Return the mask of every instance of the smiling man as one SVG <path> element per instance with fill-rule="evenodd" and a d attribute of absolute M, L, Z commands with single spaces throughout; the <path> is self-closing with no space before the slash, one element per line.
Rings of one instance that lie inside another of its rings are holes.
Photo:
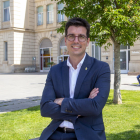
<path fill-rule="evenodd" d="M 86 28 L 82 26 L 71 26 L 67 29 L 66 34 L 67 34 L 65 38 L 65 43 L 69 52 L 70 57 L 71 55 L 70 60 L 71 62 L 75 62 L 76 61 L 72 61 L 75 60 L 77 61 L 77 64 L 81 61 L 85 54 L 86 47 L 88 46 L 90 39 L 88 35 L 88 38 L 86 32 L 87 32 Z M 73 60 L 71 60 L 72 58 Z"/>
<path fill-rule="evenodd" d="M 41 135 L 40 140 L 106 140 L 102 115 L 102 110 L 107 100 L 109 94 L 110 86 L 110 70 L 108 64 L 104 62 L 96 60 L 96 59 L 89 56 L 86 52 L 86 48 L 90 41 L 89 34 L 90 30 L 90 26 L 87 21 L 81 18 L 76 18 L 76 17 L 69 20 L 66 25 L 65 30 L 65 43 L 69 52 L 69 58 L 65 61 L 59 64 L 52 67 L 47 77 L 47 78 L 43 93 L 40 106 L 41 106 L 41 115 L 44 117 L 50 117 L 52 120 L 50 124 L 44 130 Z"/>

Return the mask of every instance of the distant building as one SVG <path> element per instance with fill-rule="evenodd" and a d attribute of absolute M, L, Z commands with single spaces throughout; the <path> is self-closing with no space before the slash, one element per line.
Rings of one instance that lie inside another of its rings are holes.
<path fill-rule="evenodd" d="M 64 4 L 57 4 L 57 1 L 45 0 L 1 0 L 0 3 L 0 73 L 5 73 L 24 72 L 25 68 L 29 66 L 36 65 L 38 71 L 43 72 L 48 71 L 50 67 L 49 62 L 52 61 L 56 64 L 67 59 L 68 55 L 67 47 L 65 46 L 64 35 L 56 32 L 56 29 L 60 26 L 59 22 L 68 20 L 66 16 L 61 14 L 57 14 L 57 11 L 63 8 Z M 121 73 L 136 73 L 140 72 L 140 42 L 139 40 L 135 42 L 134 47 L 130 47 L 129 44 L 126 46 L 121 46 L 120 54 L 121 54 L 120 62 L 121 64 Z M 105 52 L 104 47 L 99 47 L 96 42 L 90 42 L 90 43 L 86 50 L 89 55 L 103 61 L 107 62 L 110 66 L 111 71 L 113 74 L 114 62 L 114 53 L 113 46 L 108 49 Z"/>

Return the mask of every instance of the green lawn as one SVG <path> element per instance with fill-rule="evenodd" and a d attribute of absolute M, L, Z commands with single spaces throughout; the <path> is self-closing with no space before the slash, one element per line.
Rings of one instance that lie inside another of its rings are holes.
<path fill-rule="evenodd" d="M 116 105 L 112 104 L 113 92 L 113 90 L 111 90 L 107 103 L 103 111 L 104 120 L 107 139 L 108 140 L 140 140 L 140 91 L 121 91 L 123 101 L 123 105 Z M 0 115 L 0 140 L 28 140 L 32 138 L 39 137 L 43 129 L 48 125 L 51 120 L 50 118 L 44 118 L 40 116 L 40 113 L 39 106 L 35 107 L 34 107 L 27 109 L 11 112 L 3 114 Z"/>
<path fill-rule="evenodd" d="M 113 92 L 111 89 L 110 95 L 108 99 L 108 101 L 103 111 L 104 121 L 106 130 L 107 140 L 140 140 L 140 91 L 129 91 L 123 90 L 121 91 L 123 102 L 124 103 L 120 105 L 116 105 L 112 104 L 112 100 Z"/>
<path fill-rule="evenodd" d="M 3 114 L 0 115 L 0 140 L 28 140 L 34 138 L 39 137 L 44 128 L 50 123 L 51 119 L 49 118 L 45 118 L 41 117 L 40 112 L 40 107 L 38 106 L 36 107 L 34 107 L 22 110 L 16 111 L 11 112 Z"/>
<path fill-rule="evenodd" d="M 140 83 L 131 83 L 137 85 Z"/>

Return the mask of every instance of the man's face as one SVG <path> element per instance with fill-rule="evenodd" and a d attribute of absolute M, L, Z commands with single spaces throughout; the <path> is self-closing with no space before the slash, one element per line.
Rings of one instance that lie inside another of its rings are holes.
<path fill-rule="evenodd" d="M 87 31 L 85 27 L 81 26 L 70 26 L 67 31 L 67 35 L 72 35 L 76 36 L 83 35 L 86 37 L 85 41 L 82 42 L 78 40 L 78 37 L 74 37 L 76 38 L 72 41 L 68 40 L 67 36 L 66 38 L 65 36 L 65 43 L 69 52 L 70 57 L 71 56 L 75 56 L 79 57 L 84 56 L 87 45 L 88 46 L 90 39 L 88 38 L 87 40 L 86 33 Z"/>

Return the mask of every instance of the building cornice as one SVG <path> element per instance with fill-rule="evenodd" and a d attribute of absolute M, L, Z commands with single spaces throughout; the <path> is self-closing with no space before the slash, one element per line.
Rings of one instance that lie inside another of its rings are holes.
<path fill-rule="evenodd" d="M 34 33 L 35 31 L 30 29 L 20 28 L 14 27 L 10 27 L 12 28 L 6 28 L 0 29 L 0 34 L 1 32 L 14 31 L 25 32 L 29 32 Z"/>
<path fill-rule="evenodd" d="M 45 28 L 40 29 L 36 29 L 35 32 L 36 33 L 43 32 L 54 31 L 58 28 L 54 27 L 53 29 L 52 27 L 50 28 L 46 29 L 48 28 L 44 29 Z"/>
<path fill-rule="evenodd" d="M 42 2 L 46 0 L 44 0 L 35 0 L 35 2 Z M 59 0 L 55 2 L 57 2 L 61 0 Z M 54 2 L 56 1 L 52 1 Z M 52 0 L 50 0 L 50 1 L 51 1 Z"/>
<path fill-rule="evenodd" d="M 44 29 L 45 28 L 33 30 L 31 29 L 20 28 L 14 27 L 10 27 L 12 28 L 8 28 L 0 29 L 0 33 L 5 32 L 13 31 L 24 32 L 36 33 L 45 32 L 55 31 L 58 29 L 56 27 L 52 27 L 47 29 L 48 28 Z"/>

